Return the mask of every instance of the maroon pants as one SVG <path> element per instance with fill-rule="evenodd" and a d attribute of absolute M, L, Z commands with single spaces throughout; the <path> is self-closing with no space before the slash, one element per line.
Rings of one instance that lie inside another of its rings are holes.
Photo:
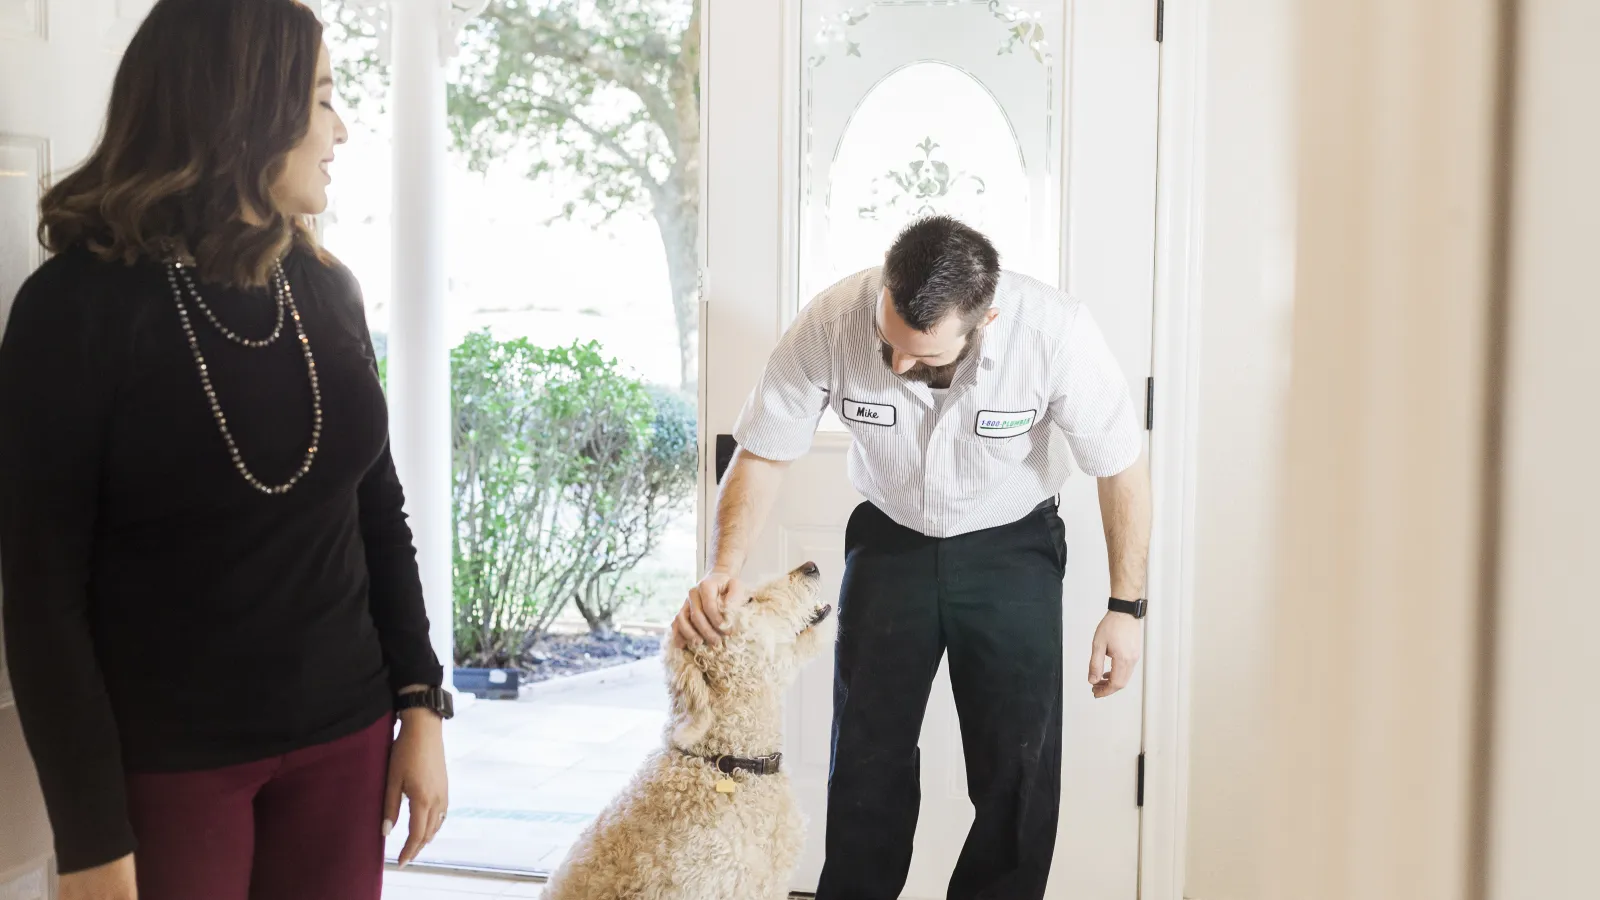
<path fill-rule="evenodd" d="M 130 813 L 138 844 L 135 859 L 140 900 L 377 900 L 381 896 L 383 867 L 382 808 L 393 729 L 392 715 L 360 732 L 339 740 L 259 762 L 213 770 L 170 774 L 129 774 L 128 783 Z"/>

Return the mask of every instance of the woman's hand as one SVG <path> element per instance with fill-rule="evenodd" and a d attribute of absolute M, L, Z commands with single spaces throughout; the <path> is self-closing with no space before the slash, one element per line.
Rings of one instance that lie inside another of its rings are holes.
<path fill-rule="evenodd" d="M 443 824 L 448 806 L 448 780 L 442 734 L 443 720 L 435 713 L 426 709 L 409 709 L 400 714 L 402 724 L 399 736 L 392 749 L 384 809 L 383 835 L 387 837 L 398 820 L 402 795 L 408 801 L 410 813 L 408 838 L 397 861 L 403 866 L 414 860 L 424 847 L 432 841 Z"/>
<path fill-rule="evenodd" d="M 137 900 L 134 857 L 130 854 L 113 862 L 95 868 L 59 876 L 59 900 Z"/>

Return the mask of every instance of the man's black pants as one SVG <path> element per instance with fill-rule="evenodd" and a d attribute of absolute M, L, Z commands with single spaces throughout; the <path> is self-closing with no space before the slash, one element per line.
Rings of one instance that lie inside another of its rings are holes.
<path fill-rule="evenodd" d="M 907 879 L 920 803 L 918 739 L 933 679 L 946 650 L 965 754 L 968 789 L 976 817 L 949 885 L 949 900 L 1026 900 L 1043 897 L 1055 845 L 1059 807 L 1062 712 L 1062 581 L 1066 560 L 1064 526 L 1051 499 L 1017 523 L 943 539 L 931 538 L 899 525 L 869 503 L 853 512 L 846 533 L 846 561 L 839 604 L 831 762 L 826 827 L 826 857 L 817 900 L 896 900 Z"/>

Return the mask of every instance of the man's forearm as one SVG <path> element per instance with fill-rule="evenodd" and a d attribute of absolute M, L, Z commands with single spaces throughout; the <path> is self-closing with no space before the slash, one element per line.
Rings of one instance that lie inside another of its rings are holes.
<path fill-rule="evenodd" d="M 1151 525 L 1151 489 L 1147 462 L 1142 456 L 1132 467 L 1117 475 L 1098 479 L 1099 497 L 1108 550 L 1112 596 L 1127 600 L 1144 598 Z"/>
<path fill-rule="evenodd" d="M 733 573 L 741 571 L 745 563 L 751 541 L 764 524 L 774 502 L 789 462 L 765 459 L 741 449 L 735 453 L 718 496 L 717 513 L 709 547 L 709 559 L 712 569 Z"/>

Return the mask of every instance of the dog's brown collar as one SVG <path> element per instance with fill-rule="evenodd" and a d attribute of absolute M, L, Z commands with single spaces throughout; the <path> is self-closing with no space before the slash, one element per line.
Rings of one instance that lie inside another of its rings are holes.
<path fill-rule="evenodd" d="M 727 755 L 712 757 L 695 754 L 681 748 L 677 748 L 680 754 L 711 764 L 720 774 L 729 775 L 741 770 L 754 775 L 770 775 L 779 773 L 783 753 L 776 753 L 766 756 L 749 758 Z"/>

